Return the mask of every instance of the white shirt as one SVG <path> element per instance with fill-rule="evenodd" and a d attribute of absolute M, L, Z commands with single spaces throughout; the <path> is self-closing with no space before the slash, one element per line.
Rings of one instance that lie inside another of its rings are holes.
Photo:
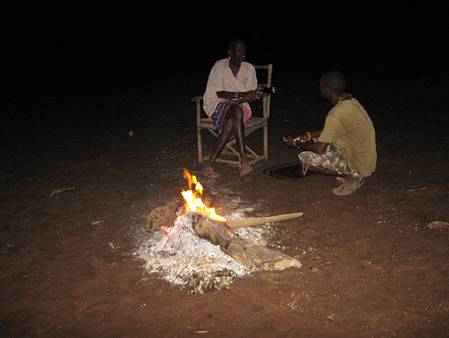
<path fill-rule="evenodd" d="M 257 89 L 257 80 L 255 67 L 251 64 L 247 62 L 242 62 L 239 71 L 235 77 L 229 65 L 230 58 L 226 58 L 215 62 L 215 63 L 210 72 L 205 92 L 203 98 L 203 108 L 208 116 L 212 115 L 218 103 L 225 101 L 225 100 L 217 97 L 217 92 L 221 91 L 236 92 L 245 92 L 255 90 Z M 249 106 L 246 102 L 245 105 Z"/>

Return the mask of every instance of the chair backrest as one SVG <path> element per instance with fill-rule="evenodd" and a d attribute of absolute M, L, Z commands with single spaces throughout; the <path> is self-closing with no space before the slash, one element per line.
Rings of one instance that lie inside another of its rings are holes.
<path fill-rule="evenodd" d="M 273 64 L 268 64 L 266 65 L 254 65 L 257 73 L 258 85 L 259 88 L 271 88 L 272 84 Z M 268 119 L 270 115 L 271 99 L 271 95 L 267 95 L 269 96 L 264 97 L 262 102 L 263 106 L 263 117 Z"/>
<path fill-rule="evenodd" d="M 259 86 L 266 88 L 267 88 L 271 87 L 272 83 L 272 78 L 273 66 L 272 64 L 268 64 L 266 65 L 255 65 L 255 68 L 258 73 L 258 77 Z M 266 76 L 262 78 L 259 77 L 260 72 L 262 71 L 266 71 Z"/>

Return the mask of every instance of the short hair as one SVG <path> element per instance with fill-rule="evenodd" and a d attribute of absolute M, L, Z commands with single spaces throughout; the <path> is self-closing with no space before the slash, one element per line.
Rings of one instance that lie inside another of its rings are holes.
<path fill-rule="evenodd" d="M 236 38 L 232 38 L 228 43 L 228 50 L 235 50 L 236 46 L 240 44 L 246 46 L 246 44 L 241 38 L 235 37 Z"/>
<path fill-rule="evenodd" d="M 324 73 L 321 78 L 326 86 L 327 87 L 332 90 L 338 95 L 342 93 L 345 90 L 346 86 L 346 78 L 344 74 L 340 71 L 338 70 L 335 70 Z"/>

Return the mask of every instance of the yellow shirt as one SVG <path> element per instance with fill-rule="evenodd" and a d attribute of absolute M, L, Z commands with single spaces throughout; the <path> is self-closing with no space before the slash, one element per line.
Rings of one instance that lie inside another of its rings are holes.
<path fill-rule="evenodd" d="M 355 98 L 344 100 L 339 102 L 328 112 L 323 130 L 318 141 L 328 143 L 333 143 L 338 150 L 342 152 L 344 157 L 360 176 L 365 177 L 369 176 L 375 171 L 377 158 L 374 126 L 368 114 L 364 108 Z"/>
<path fill-rule="evenodd" d="M 205 93 L 203 97 L 203 108 L 208 116 L 212 115 L 218 103 L 224 101 L 223 99 L 217 97 L 217 92 L 221 91 L 238 92 L 245 92 L 257 89 L 257 80 L 255 67 L 251 64 L 247 62 L 242 62 L 239 71 L 235 77 L 229 65 L 230 58 L 226 58 L 215 62 L 215 63 L 210 72 Z M 248 104 L 244 103 L 245 105 L 250 106 Z"/>

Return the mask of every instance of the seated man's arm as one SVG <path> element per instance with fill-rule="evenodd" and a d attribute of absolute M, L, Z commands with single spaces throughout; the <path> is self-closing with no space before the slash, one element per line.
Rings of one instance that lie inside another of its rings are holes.
<path fill-rule="evenodd" d="M 262 97 L 262 93 L 260 91 L 256 90 L 251 90 L 253 91 L 241 92 L 237 92 L 219 91 L 216 93 L 218 98 L 221 98 L 225 100 L 231 100 L 235 101 L 239 103 L 247 102 L 251 102 L 256 100 Z"/>
<path fill-rule="evenodd" d="M 236 98 L 239 93 L 237 92 L 221 91 L 217 91 L 216 93 L 218 98 L 220 98 L 226 100 L 232 100 Z"/>

